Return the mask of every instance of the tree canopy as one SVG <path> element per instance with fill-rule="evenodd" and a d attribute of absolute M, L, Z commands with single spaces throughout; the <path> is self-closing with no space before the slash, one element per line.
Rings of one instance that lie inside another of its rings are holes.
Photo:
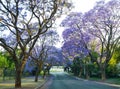
<path fill-rule="evenodd" d="M 64 12 L 63 9 L 68 8 L 70 9 L 72 4 L 65 0 L 0 0 L 0 39 L 0 46 L 1 46 L 6 50 L 7 50 L 12 57 L 13 60 L 15 64 L 16 72 L 15 83 L 15 87 L 17 88 L 21 87 L 21 75 L 25 64 L 32 51 L 33 48 L 40 35 L 43 34 L 52 27 L 57 17 L 60 17 L 63 12 Z M 17 53 L 17 51 L 19 48 L 19 53 Z M 5 33 L 7 32 L 8 34 Z"/>
<path fill-rule="evenodd" d="M 91 61 L 93 59 L 92 54 L 93 52 L 97 53 L 96 62 L 98 65 L 100 69 L 102 75 L 101 76 L 104 81 L 105 77 L 105 70 L 108 64 L 114 53 L 116 48 L 120 41 L 120 19 L 120 12 L 119 14 L 120 6 L 120 1 L 118 0 L 112 0 L 108 2 L 106 2 L 102 0 L 102 1 L 97 2 L 95 6 L 89 11 L 83 14 L 79 12 L 73 12 L 68 15 L 62 23 L 62 26 L 65 27 L 65 31 L 63 32 L 64 44 L 62 48 L 63 48 L 63 53 L 68 57 L 72 56 L 74 60 L 75 55 L 76 56 L 85 57 L 88 55 L 91 57 Z M 81 55 L 82 54 L 84 55 Z"/>

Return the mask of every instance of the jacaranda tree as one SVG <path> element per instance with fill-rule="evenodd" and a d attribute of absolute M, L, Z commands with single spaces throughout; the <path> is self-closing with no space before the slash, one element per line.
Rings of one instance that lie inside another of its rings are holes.
<path fill-rule="evenodd" d="M 74 58 L 74 57 L 80 55 L 78 56 L 82 56 L 80 57 L 87 55 L 88 51 L 87 53 L 88 49 L 86 49 L 84 45 L 86 40 L 86 42 L 89 42 L 89 37 L 91 36 L 87 35 L 89 34 L 83 33 L 82 28 L 82 13 L 75 13 L 75 12 L 70 14 L 66 17 L 65 21 L 64 19 L 61 25 L 67 28 L 65 30 L 63 33 L 63 35 L 64 43 L 62 49 L 63 47 L 63 52 L 65 52 L 65 54 Z M 82 41 L 85 40 L 84 42 Z"/>
<path fill-rule="evenodd" d="M 106 76 L 105 71 L 109 62 L 115 51 L 115 49 L 119 43 L 120 38 L 119 33 L 120 35 L 120 12 L 119 14 L 120 6 L 120 1 L 118 0 L 112 0 L 108 2 L 101 1 L 96 3 L 96 4 L 94 7 L 94 8 L 82 15 L 81 13 L 73 13 L 67 16 L 67 17 L 62 23 L 63 26 L 65 26 L 67 30 L 66 29 L 63 33 L 63 37 L 65 42 L 63 46 L 63 50 L 65 55 L 76 55 L 76 49 L 78 53 L 79 54 L 86 54 L 90 56 L 92 60 L 93 58 L 94 60 L 98 64 L 101 74 L 102 81 L 103 80 L 105 80 Z M 96 54 L 97 52 L 97 56 L 91 54 L 95 52 Z M 80 47 L 78 50 L 75 46 Z M 84 51 L 80 51 L 82 46 L 82 50 L 85 49 Z M 94 43 L 96 44 L 93 44 Z M 97 59 L 94 59 L 95 58 Z"/>
<path fill-rule="evenodd" d="M 106 3 L 103 1 L 98 2 L 94 8 L 85 14 L 83 18 L 84 20 L 84 24 L 85 28 L 83 29 L 86 29 L 88 33 L 89 33 L 96 37 L 96 38 L 99 43 L 99 48 L 98 46 L 99 50 L 98 49 L 99 56 L 99 60 L 98 58 L 97 63 L 100 69 L 101 73 L 102 80 L 105 80 L 106 76 L 106 75 L 105 71 L 108 64 L 115 51 L 115 49 L 117 46 L 120 40 L 120 12 L 119 14 L 120 10 L 120 1 L 118 0 L 112 0 Z"/>
<path fill-rule="evenodd" d="M 49 55 L 49 50 L 51 50 L 55 44 L 59 41 L 58 37 L 59 37 L 57 33 L 55 31 L 51 30 L 49 30 L 49 31 L 41 35 L 36 43 L 36 44 L 32 50 L 32 53 L 30 57 L 30 60 L 34 62 L 32 63 L 34 63 L 36 67 L 35 82 L 39 81 L 38 80 L 39 73 L 40 73 L 43 67 L 43 66 Z"/>
<path fill-rule="evenodd" d="M 67 2 L 69 1 L 63 0 L 0 0 L 0 39 L 0 46 L 1 46 L 10 53 L 15 64 L 16 75 L 15 78 L 15 86 L 16 88 L 20 88 L 21 86 L 21 78 L 23 69 L 26 62 L 32 51 L 32 49 L 34 46 L 40 35 L 44 33 L 50 28 L 51 28 L 54 23 L 55 19 L 60 16 L 63 12 L 63 8 L 65 10 L 64 8 L 70 8 L 71 4 Z M 19 53 L 17 52 L 18 48 L 20 50 Z"/>
<path fill-rule="evenodd" d="M 84 60 L 88 57 L 88 54 L 91 58 L 92 60 L 93 56 L 91 52 L 91 51 L 95 51 L 96 50 L 92 47 L 96 44 L 92 44 L 95 42 L 94 38 L 95 37 L 85 31 L 84 29 L 83 20 L 83 15 L 82 13 L 74 12 L 73 12 L 69 14 L 63 21 L 61 25 L 65 27 L 65 31 L 63 31 L 63 35 L 64 43 L 62 48 L 63 54 L 64 55 L 67 57 L 71 57 L 69 58 L 72 59 L 70 58 L 75 59 L 76 55 L 77 57 L 78 55 L 79 59 L 84 59 L 82 60 L 86 61 L 88 60 Z M 87 73 L 89 72 L 86 72 L 85 76 L 86 74 L 87 76 L 85 77 L 89 78 L 88 77 Z M 85 63 L 90 64 L 87 62 L 82 62 Z M 83 64 L 81 65 L 85 65 L 87 64 Z M 81 75 L 81 74 L 82 73 L 78 74 Z M 87 70 L 87 68 L 85 69 Z"/>

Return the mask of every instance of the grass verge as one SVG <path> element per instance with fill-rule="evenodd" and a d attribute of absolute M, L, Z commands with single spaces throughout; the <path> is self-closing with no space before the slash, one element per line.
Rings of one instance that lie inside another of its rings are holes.
<path fill-rule="evenodd" d="M 90 80 L 94 81 L 103 82 L 107 83 L 120 85 L 120 78 L 109 78 L 104 81 L 101 81 L 101 78 L 93 77 L 88 80 Z"/>
<path fill-rule="evenodd" d="M 40 77 L 38 82 L 34 82 L 34 77 L 28 77 L 26 78 L 22 78 L 22 88 L 20 89 L 33 89 L 38 86 L 42 85 L 45 81 L 45 80 L 41 78 Z M 14 88 L 14 84 L 15 84 L 13 79 L 11 80 L 6 80 L 0 83 L 0 89 L 16 89 Z"/>
<path fill-rule="evenodd" d="M 94 81 L 106 83 L 113 84 L 120 85 L 120 77 L 114 78 L 108 78 L 104 81 L 100 80 L 102 79 L 98 77 L 90 77 L 89 80 Z M 67 73 L 70 74 L 72 76 L 74 76 L 73 73 Z M 86 78 L 83 77 L 78 77 L 84 79 Z"/>

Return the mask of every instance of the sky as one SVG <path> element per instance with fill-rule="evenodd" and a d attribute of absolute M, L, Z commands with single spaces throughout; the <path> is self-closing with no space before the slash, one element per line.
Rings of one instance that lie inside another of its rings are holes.
<path fill-rule="evenodd" d="M 99 0 L 72 0 L 73 4 L 75 7 L 72 11 L 76 11 L 74 12 L 78 11 L 76 12 L 82 12 L 83 13 L 88 11 L 93 8 L 94 4 L 95 6 L 96 1 L 101 1 Z"/>
<path fill-rule="evenodd" d="M 73 3 L 74 7 L 71 12 L 80 12 L 84 13 L 88 11 L 93 8 L 96 3 L 97 2 L 101 0 L 71 0 Z M 62 45 L 62 41 L 63 41 L 62 37 L 62 33 L 64 29 L 65 28 L 59 27 L 58 26 L 57 31 L 60 36 L 60 40 L 61 38 L 60 43 L 56 44 L 56 47 L 60 48 Z M 56 21 L 58 25 L 59 26 L 61 22 L 66 16 L 65 14 L 64 16 L 63 16 Z M 108 1 L 110 0 L 103 0 L 107 2 Z"/>
<path fill-rule="evenodd" d="M 72 11 L 82 12 L 83 13 L 88 11 L 93 8 L 97 1 L 98 2 L 102 0 L 71 0 L 73 3 L 73 4 L 75 7 Z M 104 0 L 102 1 L 105 1 L 106 2 L 111 0 Z"/>

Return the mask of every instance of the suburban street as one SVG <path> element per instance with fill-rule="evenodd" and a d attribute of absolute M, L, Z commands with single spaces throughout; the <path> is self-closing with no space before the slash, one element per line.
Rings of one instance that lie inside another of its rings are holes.
<path fill-rule="evenodd" d="M 71 76 L 64 72 L 56 72 L 52 73 L 52 75 L 53 76 L 47 85 L 44 86 L 49 86 L 45 89 L 120 89 L 120 87 L 119 86 L 115 86 L 111 84 L 102 83 L 91 81 L 81 79 L 73 77 L 74 76 Z"/>

